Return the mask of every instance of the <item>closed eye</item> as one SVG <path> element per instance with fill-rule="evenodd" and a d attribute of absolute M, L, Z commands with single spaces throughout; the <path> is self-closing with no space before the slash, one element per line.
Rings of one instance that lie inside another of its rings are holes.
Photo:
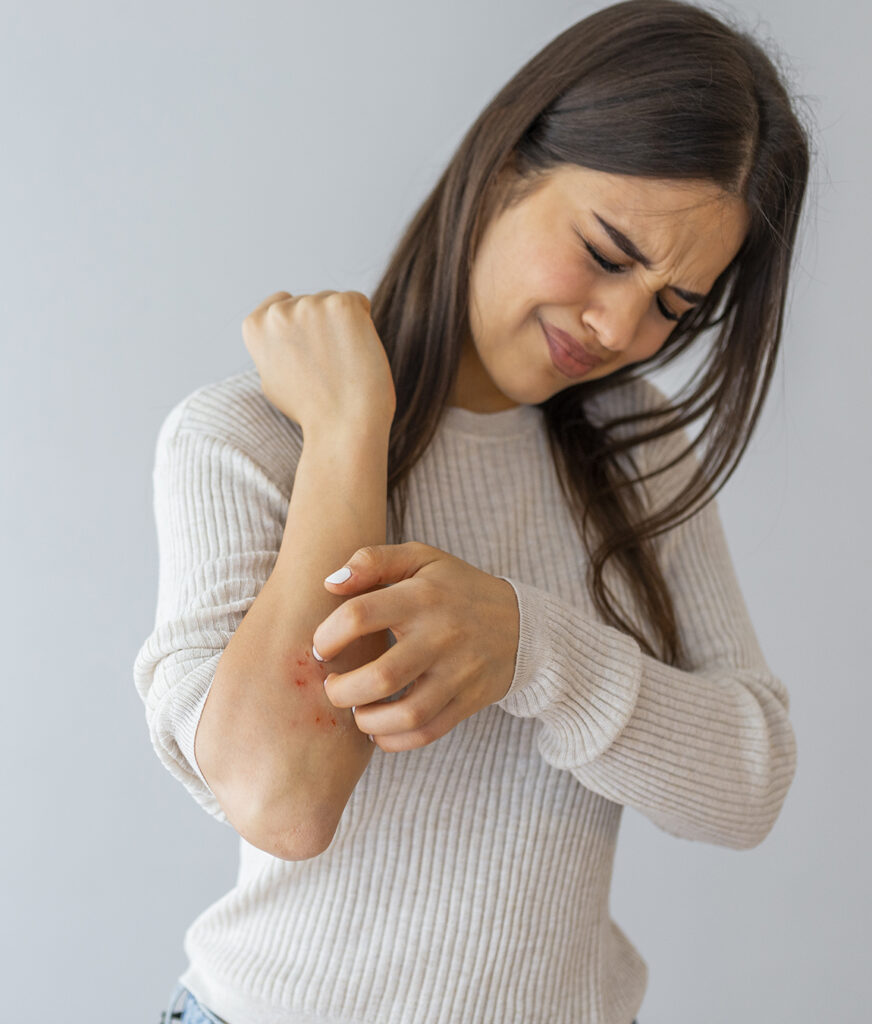
<path fill-rule="evenodd" d="M 620 273 L 628 269 L 625 265 L 617 264 L 613 263 L 605 258 L 594 246 L 581 236 L 579 236 L 591 256 L 600 267 L 608 273 Z M 656 300 L 658 308 L 662 316 L 670 321 L 677 322 L 681 320 L 684 314 L 676 314 L 667 308 L 658 294 Z"/>

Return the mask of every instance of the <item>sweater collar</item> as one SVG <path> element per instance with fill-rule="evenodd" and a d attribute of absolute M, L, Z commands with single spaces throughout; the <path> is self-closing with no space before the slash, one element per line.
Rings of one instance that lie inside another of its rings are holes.
<path fill-rule="evenodd" d="M 479 413 L 457 406 L 446 406 L 444 410 L 443 424 L 445 429 L 451 432 L 486 437 L 505 437 L 532 434 L 542 422 L 542 410 L 538 406 L 522 404 L 511 408 L 489 413 Z"/>

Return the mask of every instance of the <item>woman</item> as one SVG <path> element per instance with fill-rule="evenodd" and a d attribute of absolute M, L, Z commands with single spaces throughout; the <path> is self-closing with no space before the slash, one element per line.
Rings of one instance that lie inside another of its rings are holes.
<path fill-rule="evenodd" d="M 159 434 L 154 479 L 161 571 L 156 626 L 136 658 L 135 675 L 158 756 L 206 810 L 241 834 L 238 884 L 195 920 L 184 937 L 188 963 L 164 1019 L 264 1022 L 487 1022 L 631 1024 L 642 1004 L 648 968 L 609 914 L 609 883 L 623 805 L 630 805 L 671 834 L 743 850 L 759 844 L 773 828 L 796 768 L 787 690 L 765 663 L 738 587 L 713 496 L 733 471 L 757 422 L 780 344 L 788 275 L 808 173 L 808 142 L 772 62 L 751 39 L 698 8 L 669 0 L 629 0 L 569 27 L 521 70 L 484 110 L 400 242 L 371 302 L 358 292 L 271 295 L 245 321 L 242 332 L 256 369 L 196 390 L 170 412 Z M 673 404 L 645 377 L 693 346 L 701 366 Z M 685 427 L 702 420 L 695 451 Z"/>

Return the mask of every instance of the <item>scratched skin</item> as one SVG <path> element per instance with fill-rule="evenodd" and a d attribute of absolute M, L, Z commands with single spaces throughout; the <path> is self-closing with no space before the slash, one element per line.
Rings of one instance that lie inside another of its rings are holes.
<path fill-rule="evenodd" d="M 339 712 L 328 700 L 324 691 L 323 683 L 328 673 L 328 669 L 313 657 L 310 650 L 306 649 L 302 656 L 291 654 L 289 658 L 289 670 L 287 674 L 296 688 L 301 699 L 299 705 L 300 710 L 310 722 L 323 731 L 328 731 L 340 725 Z M 295 719 L 290 720 L 292 725 L 300 724 L 304 719 Z M 348 708 L 349 718 L 354 718 Z"/>

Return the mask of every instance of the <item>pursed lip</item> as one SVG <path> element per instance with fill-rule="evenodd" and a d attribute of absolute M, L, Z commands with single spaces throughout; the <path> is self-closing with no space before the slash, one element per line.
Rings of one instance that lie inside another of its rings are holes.
<path fill-rule="evenodd" d="M 585 347 L 572 336 L 566 332 L 561 330 L 542 320 L 542 326 L 551 339 L 567 351 L 572 357 L 580 362 L 591 365 L 599 365 L 605 360 L 601 357 L 590 354 Z"/>

